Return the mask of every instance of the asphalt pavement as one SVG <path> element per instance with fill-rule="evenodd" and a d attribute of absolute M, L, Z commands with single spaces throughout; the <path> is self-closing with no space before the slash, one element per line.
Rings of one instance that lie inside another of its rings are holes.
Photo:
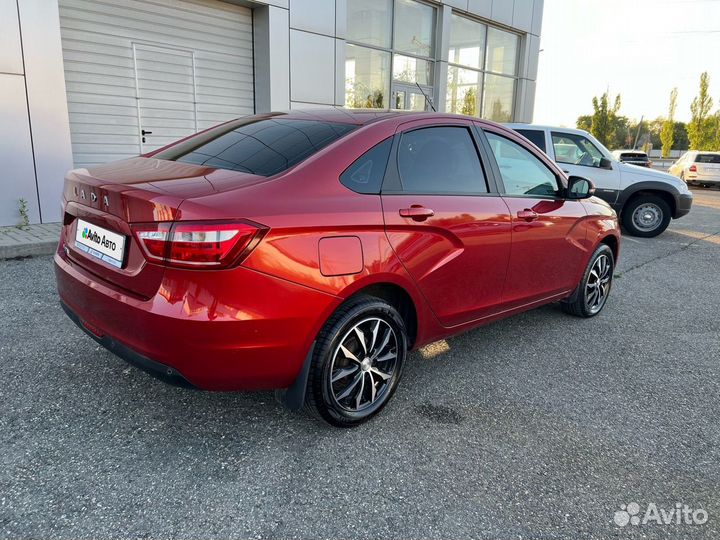
<path fill-rule="evenodd" d="M 67 319 L 58 304 L 50 257 L 0 262 L 0 538 L 718 538 L 720 528 L 720 191 L 698 190 L 692 214 L 674 222 L 659 239 L 625 238 L 610 301 L 601 315 L 588 321 L 567 316 L 551 305 L 427 347 L 411 356 L 398 392 L 380 417 L 354 430 L 337 430 L 301 413 L 291 413 L 276 403 L 271 393 L 209 393 L 172 388 L 131 367 L 96 345 Z M 667 515 L 678 503 L 705 512 L 706 523 L 615 523 L 643 515 L 652 504 Z"/>

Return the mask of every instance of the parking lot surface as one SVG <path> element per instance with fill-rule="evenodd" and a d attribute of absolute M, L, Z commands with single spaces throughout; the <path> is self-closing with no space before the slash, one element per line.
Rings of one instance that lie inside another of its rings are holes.
<path fill-rule="evenodd" d="M 69 321 L 58 305 L 50 257 L 0 262 L 0 538 L 249 538 L 460 538 L 718 538 L 720 528 L 720 191 L 698 190 L 692 214 L 674 222 L 659 239 L 625 238 L 611 297 L 602 315 L 588 321 L 570 317 L 551 305 L 433 345 L 412 355 L 398 392 L 380 417 L 354 430 L 337 430 L 305 415 L 284 410 L 269 393 L 220 394 L 178 389 L 154 380 L 100 348 Z M 617 526 L 612 517 L 630 502 L 672 510 L 677 502 L 708 512 L 705 524 L 648 524 Z"/>

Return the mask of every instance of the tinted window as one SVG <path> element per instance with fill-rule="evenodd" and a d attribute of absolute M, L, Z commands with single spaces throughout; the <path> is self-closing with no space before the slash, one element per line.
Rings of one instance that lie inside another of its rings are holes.
<path fill-rule="evenodd" d="M 469 130 L 463 127 L 434 127 L 420 129 L 403 134 L 398 147 L 398 167 L 404 192 L 429 194 L 438 193 L 487 193 L 486 183 L 477 152 Z"/>
<path fill-rule="evenodd" d="M 505 192 L 510 195 L 549 196 L 556 196 L 558 191 L 557 179 L 550 169 L 528 150 L 510 140 L 492 133 L 486 133 L 487 137 L 500 170 Z"/>
<path fill-rule="evenodd" d="M 243 120 L 220 126 L 210 132 L 199 135 L 166 151 L 156 154 L 157 158 L 245 172 L 263 176 L 271 176 L 289 168 L 305 159 L 354 129 L 354 125 L 308 120 L 293 120 L 277 118 L 254 121 Z M 197 138 L 198 144 L 192 145 Z"/>
<path fill-rule="evenodd" d="M 643 153 L 621 153 L 620 158 L 621 161 L 645 162 L 650 161 L 647 155 Z"/>
<path fill-rule="evenodd" d="M 392 144 L 392 138 L 389 138 L 378 144 L 366 152 L 359 158 L 341 175 L 340 180 L 343 185 L 356 192 L 370 194 L 379 194 L 389 155 Z"/>
<path fill-rule="evenodd" d="M 697 163 L 720 164 L 720 154 L 698 154 L 695 160 L 696 164 Z"/>
<path fill-rule="evenodd" d="M 600 167 L 603 155 L 591 141 L 582 135 L 567 133 L 562 133 L 552 132 L 552 140 L 555 153 L 555 161 L 559 163 L 563 163 L 593 167 Z"/>
<path fill-rule="evenodd" d="M 546 152 L 545 132 L 543 131 L 522 129 L 516 129 L 517 132 L 529 140 L 544 152 Z"/>

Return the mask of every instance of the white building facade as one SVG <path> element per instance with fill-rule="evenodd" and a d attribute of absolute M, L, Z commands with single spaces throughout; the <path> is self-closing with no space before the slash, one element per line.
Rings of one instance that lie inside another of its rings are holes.
<path fill-rule="evenodd" d="M 23 199 L 31 223 L 59 221 L 62 184 L 66 170 L 138 155 L 225 120 L 257 112 L 331 106 L 390 108 L 457 112 L 504 122 L 532 121 L 543 5 L 543 0 L 187 0 L 0 0 L 0 162 L 4 164 L 1 175 L 0 226 L 20 223 L 20 206 Z"/>

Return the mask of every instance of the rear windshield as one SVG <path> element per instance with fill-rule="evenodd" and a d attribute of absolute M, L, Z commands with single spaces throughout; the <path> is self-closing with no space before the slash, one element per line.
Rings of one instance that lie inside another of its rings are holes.
<path fill-rule="evenodd" d="M 301 120 L 277 118 L 254 120 L 245 119 L 225 124 L 154 155 L 155 158 L 224 169 L 234 170 L 262 176 L 271 176 L 285 170 L 302 161 L 353 130 L 356 126 L 350 124 L 336 123 L 312 120 Z"/>
<path fill-rule="evenodd" d="M 720 164 L 720 154 L 698 154 L 695 160 L 696 163 Z"/>
<path fill-rule="evenodd" d="M 645 154 L 641 153 L 622 153 L 621 156 L 622 159 L 628 159 L 642 161 L 647 161 L 649 157 Z"/>

